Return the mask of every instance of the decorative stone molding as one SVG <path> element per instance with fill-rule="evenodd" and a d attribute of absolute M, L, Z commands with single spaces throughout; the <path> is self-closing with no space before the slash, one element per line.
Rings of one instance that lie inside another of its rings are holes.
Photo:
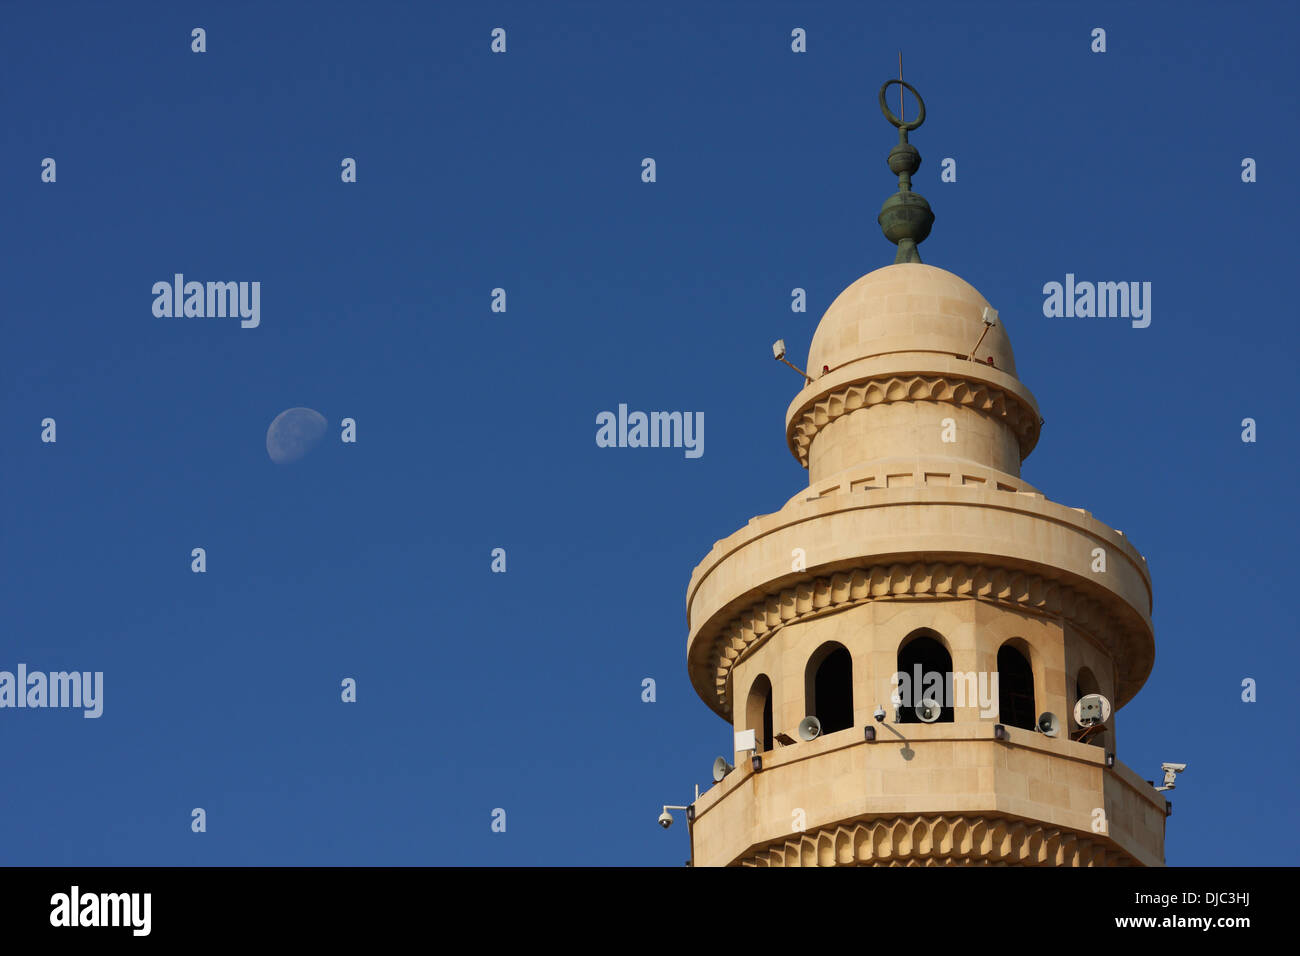
<path fill-rule="evenodd" d="M 1143 654 L 1141 636 L 1121 624 L 1102 604 L 1073 587 L 1040 575 L 997 566 L 933 563 L 914 563 L 870 566 L 805 580 L 746 607 L 714 636 L 708 651 L 708 665 L 714 674 L 714 687 L 721 713 L 732 715 L 728 684 L 733 666 L 748 652 L 782 627 L 832 611 L 846 609 L 869 601 L 907 598 L 978 599 L 1061 617 L 1120 656 L 1139 657 Z M 1117 706 L 1127 701 L 1138 689 L 1121 684 L 1117 691 Z"/>
<path fill-rule="evenodd" d="M 1138 866 L 1142 864 L 1109 842 L 1086 834 L 994 814 L 945 814 L 937 815 L 910 815 L 849 821 L 774 842 L 732 864 L 753 867 L 997 865 L 1075 867 L 1102 866 Z"/>
<path fill-rule="evenodd" d="M 918 375 L 888 375 L 855 382 L 835 390 L 806 406 L 790 424 L 788 439 L 792 450 L 805 468 L 809 466 L 809 451 L 816 434 L 829 423 L 856 410 L 884 403 L 908 401 L 932 401 L 967 408 L 1007 425 L 1017 437 L 1022 461 L 1032 451 L 1038 440 L 1041 426 L 1036 411 L 1015 394 L 985 383 L 944 375 L 936 376 Z"/>

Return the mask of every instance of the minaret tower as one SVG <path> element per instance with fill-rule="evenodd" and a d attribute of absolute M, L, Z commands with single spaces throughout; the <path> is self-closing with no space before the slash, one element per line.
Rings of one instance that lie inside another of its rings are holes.
<path fill-rule="evenodd" d="M 695 691 L 738 732 L 754 731 L 756 750 L 736 752 L 733 769 L 691 806 L 694 865 L 1162 865 L 1167 804 L 1162 794 L 1115 758 L 1118 711 L 1141 689 L 1153 666 L 1152 591 L 1146 561 L 1125 536 L 1082 509 L 1055 503 L 1020 477 L 1020 465 L 1037 444 L 1042 419 L 1033 396 L 1019 378 L 1006 326 L 975 288 L 951 272 L 921 263 L 918 248 L 935 220 L 928 203 L 910 188 L 921 157 L 907 136 L 925 121 L 924 105 L 911 85 L 893 79 L 880 90 L 880 106 L 901 139 L 887 157 L 900 189 L 882 207 L 878 223 L 898 249 L 895 263 L 860 277 L 824 313 L 811 343 L 805 382 L 785 415 L 787 447 L 809 471 L 809 485 L 774 513 L 760 516 L 718 543 L 695 569 L 688 588 L 688 668 Z M 896 82 L 916 96 L 921 109 L 906 124 L 886 107 L 885 92 Z M 1106 722 L 1076 721 L 1076 701 L 1105 697 Z"/>

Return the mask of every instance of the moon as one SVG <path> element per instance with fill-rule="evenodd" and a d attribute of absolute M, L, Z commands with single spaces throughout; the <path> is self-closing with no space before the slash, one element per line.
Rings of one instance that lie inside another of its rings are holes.
<path fill-rule="evenodd" d="M 282 412 L 276 416 L 267 430 L 266 447 L 271 460 L 277 464 L 288 464 L 301 459 L 318 443 L 325 433 L 327 426 L 326 419 L 318 411 L 303 407 L 295 407 Z"/>

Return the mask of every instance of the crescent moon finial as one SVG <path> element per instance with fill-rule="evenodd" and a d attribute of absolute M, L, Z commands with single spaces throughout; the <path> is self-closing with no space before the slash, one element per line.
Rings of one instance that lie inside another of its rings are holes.
<path fill-rule="evenodd" d="M 886 119 L 894 126 L 902 131 L 914 130 L 924 123 L 926 113 L 924 101 L 914 87 L 900 79 L 892 79 L 885 82 L 880 89 L 879 98 L 879 105 Z M 896 116 L 887 106 L 886 93 L 889 87 L 897 83 L 912 93 L 916 99 L 919 107 L 918 117 L 914 120 L 905 122 Z"/>

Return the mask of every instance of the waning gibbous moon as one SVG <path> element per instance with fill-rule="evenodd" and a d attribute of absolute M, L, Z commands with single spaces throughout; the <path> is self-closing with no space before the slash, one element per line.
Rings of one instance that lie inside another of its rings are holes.
<path fill-rule="evenodd" d="M 323 415 L 310 408 L 296 407 L 282 412 L 276 416 L 267 430 L 266 447 L 271 460 L 277 464 L 286 464 L 302 459 L 320 440 L 327 430 L 327 422 Z"/>

